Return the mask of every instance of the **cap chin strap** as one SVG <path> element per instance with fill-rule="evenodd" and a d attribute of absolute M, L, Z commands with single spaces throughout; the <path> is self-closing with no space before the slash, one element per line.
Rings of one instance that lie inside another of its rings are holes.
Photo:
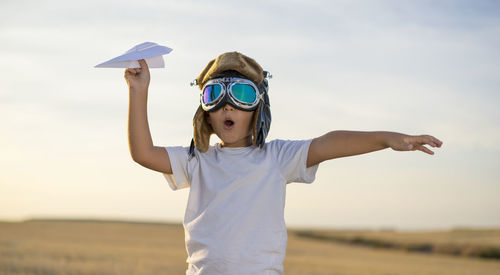
<path fill-rule="evenodd" d="M 268 82 L 266 78 L 268 76 L 270 76 L 268 72 L 264 70 L 264 78 L 262 82 L 257 86 L 262 95 L 261 101 L 256 112 L 256 124 L 254 128 L 254 135 L 253 139 L 254 141 L 254 145 L 262 148 L 265 143 L 266 138 L 270 129 L 271 121 L 272 120 L 270 108 L 270 103 L 268 95 Z"/>

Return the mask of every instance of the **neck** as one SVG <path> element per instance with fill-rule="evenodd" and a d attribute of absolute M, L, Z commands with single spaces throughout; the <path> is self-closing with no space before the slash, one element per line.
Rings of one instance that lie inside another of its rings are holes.
<path fill-rule="evenodd" d="M 230 143 L 222 141 L 221 143 L 221 147 L 247 147 L 251 145 L 252 145 L 252 141 L 251 136 L 250 136 L 246 138 L 235 142 L 234 143 Z"/>

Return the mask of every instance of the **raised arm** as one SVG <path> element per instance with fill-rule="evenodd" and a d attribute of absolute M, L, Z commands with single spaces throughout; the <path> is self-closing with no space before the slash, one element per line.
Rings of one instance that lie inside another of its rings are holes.
<path fill-rule="evenodd" d="M 427 135 L 412 136 L 393 132 L 369 132 L 347 131 L 332 131 L 320 137 L 313 139 L 309 148 L 307 163 L 307 167 L 315 165 L 327 160 L 337 158 L 362 154 L 384 149 L 389 147 L 397 151 L 409 151 L 418 150 L 432 155 L 435 153 L 423 145 L 429 145 L 433 147 L 441 147 L 442 142 L 433 136 Z"/>
<path fill-rule="evenodd" d="M 172 173 L 170 161 L 167 151 L 162 147 L 154 146 L 152 140 L 149 128 L 147 113 L 147 102 L 148 88 L 150 80 L 150 76 L 148 66 L 144 60 L 140 60 L 141 68 L 135 69 L 126 69 L 124 76 L 129 87 L 129 105 L 128 128 L 128 137 L 130 153 L 134 161 L 150 169 L 165 173 Z"/>

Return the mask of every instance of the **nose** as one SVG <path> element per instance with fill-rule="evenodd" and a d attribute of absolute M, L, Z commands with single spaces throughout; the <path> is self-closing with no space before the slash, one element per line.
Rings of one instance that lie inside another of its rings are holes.
<path fill-rule="evenodd" d="M 225 106 L 224 104 L 223 110 L 226 111 L 234 111 L 234 107 L 228 104 L 226 104 Z"/>

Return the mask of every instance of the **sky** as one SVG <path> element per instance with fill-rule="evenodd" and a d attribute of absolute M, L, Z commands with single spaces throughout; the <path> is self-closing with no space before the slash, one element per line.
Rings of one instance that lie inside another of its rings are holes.
<path fill-rule="evenodd" d="M 188 86 L 211 59 L 227 51 L 239 51 L 255 59 L 272 74 L 269 93 L 273 119 L 268 139 L 312 139 L 333 130 L 392 131 L 414 135 L 430 134 L 445 142 L 432 156 L 419 152 L 398 152 L 388 149 L 364 155 L 331 160 L 321 164 L 313 184 L 293 183 L 287 186 L 285 217 L 288 227 L 396 229 L 446 229 L 456 227 L 499 227 L 500 223 L 500 61 L 500 5 L 497 1 L 117 1 L 10 0 L 0 2 L 0 220 L 17 221 L 33 218 L 82 218 L 182 222 L 189 189 L 172 191 L 161 173 L 148 170 L 133 162 L 128 151 L 127 133 L 128 91 L 122 69 L 96 69 L 95 65 L 121 54 L 137 44 L 149 41 L 172 47 L 173 51 L 165 57 L 166 69 L 151 69 L 148 112 L 153 141 L 158 146 L 188 146 L 192 136 L 192 118 L 199 103 L 199 89 Z"/>

